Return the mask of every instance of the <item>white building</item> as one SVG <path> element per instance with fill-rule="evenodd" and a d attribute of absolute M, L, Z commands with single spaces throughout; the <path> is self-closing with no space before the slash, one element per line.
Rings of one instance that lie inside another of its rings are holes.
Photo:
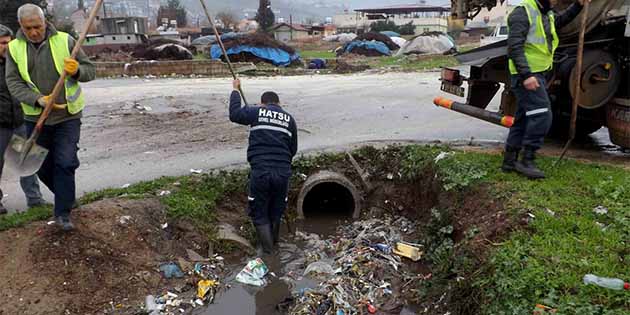
<path fill-rule="evenodd" d="M 411 5 L 398 5 L 375 8 L 358 9 L 353 12 L 347 12 L 333 17 L 332 22 L 337 28 L 339 33 L 349 32 L 360 33 L 368 31 L 372 23 L 380 21 L 393 21 L 396 25 L 401 26 L 411 23 L 415 28 L 415 34 L 421 34 L 425 32 L 431 32 L 435 31 L 444 32 L 448 32 L 448 17 L 450 14 L 450 8 L 443 6 L 433 6 L 421 4 L 413 4 Z"/>
<path fill-rule="evenodd" d="M 479 25 L 484 24 L 490 27 L 494 27 L 498 25 L 507 25 L 506 21 L 509 14 L 516 7 L 507 3 L 510 1 L 504 1 L 501 5 L 500 1 L 497 1 L 497 6 L 496 6 L 490 10 L 483 8 L 475 18 L 471 22 L 475 25 Z M 513 1 L 511 2 L 518 3 L 517 1 Z"/>

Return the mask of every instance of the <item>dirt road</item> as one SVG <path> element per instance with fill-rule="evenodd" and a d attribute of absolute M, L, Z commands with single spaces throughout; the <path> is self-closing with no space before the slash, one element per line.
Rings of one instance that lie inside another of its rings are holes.
<path fill-rule="evenodd" d="M 82 164 L 77 173 L 79 194 L 109 187 L 114 187 L 167 175 L 181 175 L 189 173 L 192 168 L 206 170 L 245 162 L 247 128 L 234 125 L 228 121 L 227 109 L 231 83 L 228 79 L 138 79 L 98 80 L 84 85 L 88 105 L 83 122 L 80 156 Z M 427 141 L 432 140 L 480 139 L 503 141 L 508 130 L 433 106 L 431 101 L 439 92 L 438 73 L 388 73 L 384 74 L 370 74 L 253 78 L 244 79 L 244 88 L 248 100 L 256 101 L 262 92 L 272 89 L 278 92 L 287 110 L 295 116 L 300 126 L 300 151 L 305 152 L 330 147 L 335 147 L 368 141 L 395 140 Z M 6 170 L 2 183 L 5 205 L 11 209 L 23 209 L 25 205 L 23 195 L 11 170 Z M 494 99 L 492 107 L 498 106 L 498 99 Z M 597 136 L 605 139 L 605 134 Z"/>

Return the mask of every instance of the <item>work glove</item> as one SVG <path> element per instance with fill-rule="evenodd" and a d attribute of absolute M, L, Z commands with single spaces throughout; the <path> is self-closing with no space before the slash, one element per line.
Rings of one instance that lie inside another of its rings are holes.
<path fill-rule="evenodd" d="M 50 98 L 50 95 L 48 95 L 40 98 L 39 98 L 37 102 L 40 107 L 45 108 Z M 67 105 L 65 104 L 54 104 L 53 106 L 53 110 L 61 110 L 66 109 Z"/>
<path fill-rule="evenodd" d="M 69 58 L 65 58 L 64 61 L 64 69 L 67 74 L 71 76 L 72 76 L 76 75 L 79 69 L 79 64 L 75 59 Z"/>

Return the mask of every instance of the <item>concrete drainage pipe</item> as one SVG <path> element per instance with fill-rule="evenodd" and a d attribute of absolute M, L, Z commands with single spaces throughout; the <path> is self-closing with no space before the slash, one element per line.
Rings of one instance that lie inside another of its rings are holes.
<path fill-rule="evenodd" d="M 329 171 L 321 171 L 307 178 L 300 192 L 298 200 L 298 218 L 303 219 L 315 216 L 320 216 L 327 215 L 332 216 L 353 218 L 355 219 L 359 218 L 361 210 L 361 195 L 353 183 L 347 178 L 341 174 Z"/>

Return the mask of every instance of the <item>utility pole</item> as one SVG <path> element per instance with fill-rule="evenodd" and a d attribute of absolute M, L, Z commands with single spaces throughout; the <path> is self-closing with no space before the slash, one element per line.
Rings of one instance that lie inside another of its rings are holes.
<path fill-rule="evenodd" d="M 292 14 L 290 14 L 290 19 L 289 17 L 290 23 L 290 40 L 293 41 L 293 25 Z"/>

